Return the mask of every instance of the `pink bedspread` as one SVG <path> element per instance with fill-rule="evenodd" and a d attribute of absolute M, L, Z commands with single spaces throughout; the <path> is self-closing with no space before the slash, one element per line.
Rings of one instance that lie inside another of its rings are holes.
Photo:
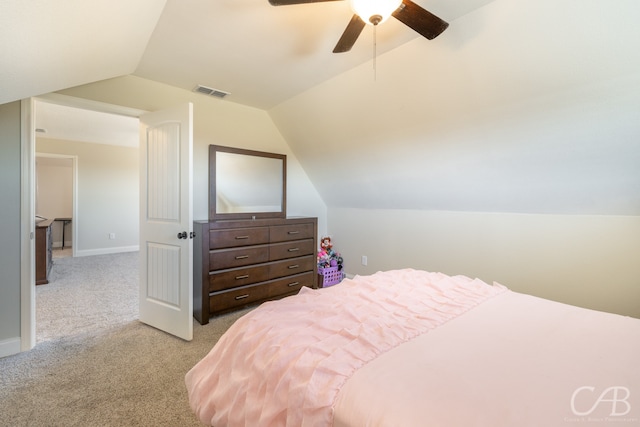
<path fill-rule="evenodd" d="M 298 295 L 262 305 L 237 321 L 223 336 L 208 355 L 188 372 L 185 379 L 191 407 L 202 422 L 218 427 L 231 426 L 330 426 L 333 422 L 333 407 L 340 388 L 360 367 L 396 346 L 432 330 L 507 289 L 499 285 L 491 286 L 477 279 L 407 269 L 379 273 L 344 281 L 340 285 L 318 290 L 303 288 Z"/>
<path fill-rule="evenodd" d="M 590 310 L 514 292 L 504 292 L 432 331 L 386 352 L 359 369 L 346 382 L 338 394 L 334 407 L 334 427 L 407 427 L 420 426 L 475 427 L 583 427 L 640 426 L 640 320 L 628 317 Z"/>

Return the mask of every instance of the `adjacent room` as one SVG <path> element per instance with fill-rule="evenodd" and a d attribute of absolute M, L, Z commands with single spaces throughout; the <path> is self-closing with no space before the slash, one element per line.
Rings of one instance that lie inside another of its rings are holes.
<path fill-rule="evenodd" d="M 109 280 L 100 275 L 103 270 L 97 266 L 113 264 L 114 271 L 137 263 L 138 239 L 139 172 L 138 151 L 139 121 L 135 118 L 127 117 L 45 102 L 37 102 L 35 107 L 36 147 L 35 195 L 36 217 L 36 285 L 36 296 L 36 341 L 40 342 L 74 333 L 98 330 L 119 321 L 111 319 L 113 314 L 127 313 L 124 318 L 136 318 L 137 308 L 131 313 L 133 301 L 127 302 L 123 294 L 135 299 L 135 289 L 128 290 L 123 284 L 112 283 L 106 287 L 102 281 Z M 93 268 L 92 280 L 88 283 L 79 272 L 83 268 Z M 81 260 L 70 257 L 89 257 Z"/>
<path fill-rule="evenodd" d="M 640 261 L 640 6 L 634 0 L 540 0 L 394 0 L 386 8 L 363 13 L 355 0 L 139 0 L 7 1 L 0 6 L 0 231 L 4 237 L 0 252 L 0 425 L 286 425 L 400 425 L 413 425 L 429 411 L 435 425 L 526 425 L 514 419 L 525 413 L 533 425 L 640 423 L 640 399 Z M 90 302 L 88 312 L 54 298 L 41 316 L 36 295 L 65 275 Z M 328 240 L 340 256 L 340 282 L 323 288 L 317 253 Z M 224 167 L 215 159 L 244 154 L 276 171 L 266 179 L 257 163 Z M 37 332 L 44 322 L 68 328 L 68 334 L 37 340 Z M 297 387 L 317 383 L 319 372 L 330 372 L 322 394 Z M 355 345 L 319 346 L 311 337 L 334 345 L 353 333 Z M 48 241 L 38 254 L 38 223 Z M 65 256 L 47 265 L 47 249 Z M 348 361 L 342 353 L 375 355 Z M 286 363 L 264 364 L 257 353 Z M 126 137 L 112 121 L 127 122 Z M 281 341 L 251 341 L 271 334 Z M 228 396 L 249 396 L 258 400 L 231 400 Z M 605 404 L 614 393 L 618 408 Z M 377 345 L 371 354 L 363 341 Z"/>

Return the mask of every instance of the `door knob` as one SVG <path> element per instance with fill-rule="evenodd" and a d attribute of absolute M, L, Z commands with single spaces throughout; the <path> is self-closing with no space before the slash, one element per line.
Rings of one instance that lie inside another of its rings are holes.
<path fill-rule="evenodd" d="M 177 234 L 178 239 L 187 239 L 187 233 L 188 232 L 184 231 Z"/>

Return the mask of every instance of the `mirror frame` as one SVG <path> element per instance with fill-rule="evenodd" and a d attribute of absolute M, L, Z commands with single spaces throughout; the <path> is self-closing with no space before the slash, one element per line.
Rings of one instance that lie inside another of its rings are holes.
<path fill-rule="evenodd" d="M 238 148 L 214 145 L 209 145 L 209 220 L 226 220 L 249 219 L 276 218 L 286 218 L 286 191 L 287 173 L 286 155 Z M 217 199 L 216 178 L 216 161 L 218 152 L 237 154 L 260 157 L 278 159 L 282 161 L 282 189 L 281 210 L 270 212 L 253 212 L 231 213 L 217 213 L 217 208 L 216 203 Z"/>

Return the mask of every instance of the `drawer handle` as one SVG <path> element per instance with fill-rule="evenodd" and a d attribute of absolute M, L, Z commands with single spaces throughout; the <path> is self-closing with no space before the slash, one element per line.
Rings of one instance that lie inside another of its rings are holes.
<path fill-rule="evenodd" d="M 299 285 L 300 282 L 291 282 L 293 283 L 289 283 L 288 286 L 291 287 Z"/>
<path fill-rule="evenodd" d="M 294 269 L 299 268 L 299 265 L 295 264 L 297 265 L 292 265 L 288 266 L 288 269 Z"/>
<path fill-rule="evenodd" d="M 238 240 L 244 240 L 249 238 L 249 236 L 247 235 L 243 236 L 236 236 L 235 239 Z"/>
<path fill-rule="evenodd" d="M 235 277 L 235 280 L 240 280 L 244 279 L 249 278 L 249 276 L 247 273 L 246 275 L 242 275 L 238 276 Z"/>
<path fill-rule="evenodd" d="M 288 252 L 295 252 L 300 250 L 300 249 L 296 247 L 297 248 L 292 248 L 288 249 Z"/>
<path fill-rule="evenodd" d="M 299 234 L 300 231 L 294 230 L 290 231 L 288 231 L 288 234 L 291 235 L 295 234 Z"/>
<path fill-rule="evenodd" d="M 238 260 L 245 259 L 249 258 L 249 255 L 239 255 L 241 256 L 236 256 L 235 259 Z"/>
<path fill-rule="evenodd" d="M 249 294 L 244 294 L 242 295 L 237 296 L 236 295 L 235 300 L 241 300 L 249 297 Z"/>

